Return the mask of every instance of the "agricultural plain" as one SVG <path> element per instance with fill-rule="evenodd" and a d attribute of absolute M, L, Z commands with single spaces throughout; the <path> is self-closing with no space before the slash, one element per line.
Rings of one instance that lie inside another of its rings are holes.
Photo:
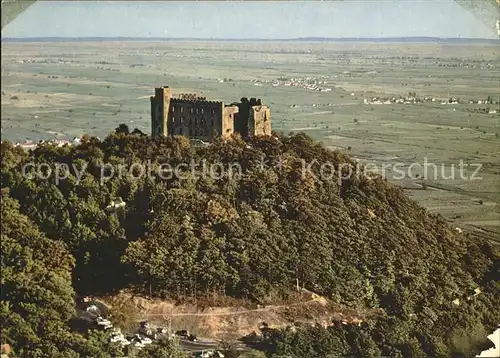
<path fill-rule="evenodd" d="M 432 211 L 442 213 L 455 227 L 493 240 L 500 235 L 500 175 L 499 104 L 500 58 L 497 44 L 445 43 L 277 42 L 181 42 L 110 41 L 106 42 L 64 42 L 2 43 L 2 96 L 1 119 L 2 140 L 17 142 L 45 139 L 69 139 L 87 133 L 103 138 L 121 123 L 150 133 L 150 99 L 155 87 L 167 85 L 174 88 L 174 92 L 193 92 L 228 103 L 239 100 L 243 96 L 260 98 L 271 107 L 273 130 L 277 132 L 304 132 L 328 147 L 344 151 L 373 169 L 384 172 L 388 179 L 404 188 L 408 194 Z"/>

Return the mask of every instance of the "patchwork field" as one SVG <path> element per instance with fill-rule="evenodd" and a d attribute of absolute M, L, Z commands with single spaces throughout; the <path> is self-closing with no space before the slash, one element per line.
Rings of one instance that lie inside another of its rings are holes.
<path fill-rule="evenodd" d="M 441 213 L 458 227 L 491 239 L 500 236 L 500 178 L 499 103 L 500 59 L 498 46 L 485 44 L 290 42 L 156 42 L 2 43 L 2 98 L 1 119 L 2 139 L 16 142 L 45 139 L 67 139 L 87 133 L 103 137 L 123 122 L 149 133 L 150 108 L 149 97 L 157 86 L 168 85 L 176 92 L 196 92 L 209 98 L 232 102 L 244 96 L 261 98 L 271 107 L 273 128 L 276 132 L 304 132 L 328 146 L 346 151 L 364 163 L 380 169 L 384 165 L 387 177 L 432 211 Z M 423 167 L 424 163 L 429 163 L 427 173 Z M 402 96 L 403 103 L 393 103 Z"/>

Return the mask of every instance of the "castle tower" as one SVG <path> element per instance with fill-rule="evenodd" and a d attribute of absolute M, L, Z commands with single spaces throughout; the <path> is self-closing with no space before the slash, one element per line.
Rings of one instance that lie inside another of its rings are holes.
<path fill-rule="evenodd" d="M 170 103 L 172 96 L 172 89 L 167 86 L 163 87 L 157 88 L 155 90 L 155 96 L 150 98 L 151 104 L 151 132 L 153 138 L 161 136 L 168 136 L 168 122 Z"/>
<path fill-rule="evenodd" d="M 271 118 L 270 111 L 269 107 L 263 105 L 260 99 L 252 103 L 255 104 L 250 107 L 250 111 L 248 119 L 248 136 L 254 136 L 271 135 L 271 124 L 270 120 Z"/>
<path fill-rule="evenodd" d="M 271 135 L 271 121 L 270 123 L 271 116 L 269 107 L 263 105 L 261 99 L 252 98 L 249 100 L 243 96 L 240 103 L 237 104 L 239 111 L 234 126 L 234 131 L 240 133 L 243 137 L 248 137 L 266 135 Z"/>

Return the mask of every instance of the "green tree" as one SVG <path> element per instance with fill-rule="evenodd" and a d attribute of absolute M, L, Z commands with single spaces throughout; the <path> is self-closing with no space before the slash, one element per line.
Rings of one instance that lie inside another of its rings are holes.
<path fill-rule="evenodd" d="M 144 348 L 137 354 L 137 358 L 187 358 L 188 356 L 187 354 L 181 351 L 175 341 L 171 339 L 160 339 L 153 344 L 149 345 Z"/>

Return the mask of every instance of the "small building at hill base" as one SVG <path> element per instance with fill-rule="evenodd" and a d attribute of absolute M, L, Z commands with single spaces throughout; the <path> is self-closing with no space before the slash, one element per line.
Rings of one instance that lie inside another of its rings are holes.
<path fill-rule="evenodd" d="M 240 101 L 226 105 L 221 101 L 211 101 L 193 94 L 182 94 L 176 97 L 173 96 L 172 89 L 166 86 L 155 89 L 155 96 L 150 98 L 151 102 L 151 132 L 153 137 L 180 135 L 193 139 L 209 140 L 215 136 L 219 136 L 223 138 L 228 138 L 234 133 L 238 133 L 244 137 L 271 135 L 271 127 L 270 108 L 262 104 L 260 99 L 253 98 L 249 99 L 244 97 Z"/>

